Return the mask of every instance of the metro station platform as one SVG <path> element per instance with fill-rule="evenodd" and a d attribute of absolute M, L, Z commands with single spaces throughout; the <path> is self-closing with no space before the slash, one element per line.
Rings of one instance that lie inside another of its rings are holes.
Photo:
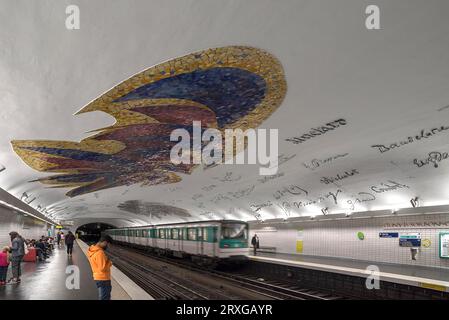
<path fill-rule="evenodd" d="M 73 254 L 72 258 L 67 257 L 65 247 L 56 248 L 50 256 L 45 262 L 22 262 L 22 280 L 20 284 L 9 284 L 0 287 L 0 300 L 98 300 L 98 293 L 86 254 L 88 246 L 84 243 L 78 240 L 74 245 Z M 112 300 L 150 300 L 153 298 L 144 291 L 117 269 L 113 266 L 112 273 Z M 74 273 L 66 267 L 73 266 L 79 267 L 79 289 L 75 288 L 71 289 L 66 286 L 66 281 Z M 11 278 L 11 267 L 9 267 L 8 274 L 8 279 Z"/>
<path fill-rule="evenodd" d="M 371 265 L 377 266 L 379 270 L 380 281 L 395 283 L 445 292 L 449 292 L 449 269 L 439 268 L 433 268 L 418 266 L 414 266 L 393 264 L 337 258 L 310 256 L 289 254 L 258 252 L 256 256 L 252 255 L 249 258 L 254 261 L 276 264 L 321 271 L 365 278 L 372 273 L 366 268 Z"/>
<path fill-rule="evenodd" d="M 44 262 L 22 262 L 22 275 L 20 284 L 9 284 L 0 287 L 0 300 L 97 300 L 98 296 L 97 289 L 93 280 L 90 266 L 86 257 L 80 249 L 80 248 L 75 242 L 72 258 L 68 258 L 66 253 L 65 248 L 55 248 L 49 258 Z M 79 289 L 68 289 L 66 286 L 66 279 L 70 276 L 70 272 L 66 275 L 66 267 L 74 265 L 79 268 Z M 8 271 L 8 279 L 11 278 L 11 265 Z"/>

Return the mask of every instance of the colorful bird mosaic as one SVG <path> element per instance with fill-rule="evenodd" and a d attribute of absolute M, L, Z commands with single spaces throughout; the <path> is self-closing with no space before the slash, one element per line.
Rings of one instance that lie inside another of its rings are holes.
<path fill-rule="evenodd" d="M 65 194 L 70 197 L 119 186 L 135 184 L 152 185 L 181 181 L 179 174 L 190 174 L 197 164 L 173 164 L 170 160 L 170 150 L 177 142 L 170 141 L 170 134 L 174 129 L 183 128 L 192 133 L 192 121 L 201 121 L 202 129 L 213 128 L 221 130 L 239 128 L 243 130 L 257 127 L 279 107 L 286 93 L 286 84 L 283 69 L 278 60 L 270 54 L 260 49 L 240 46 L 230 46 L 201 51 L 168 61 L 145 70 L 124 81 L 80 110 L 77 114 L 95 111 L 104 111 L 116 119 L 116 123 L 110 127 L 98 129 L 96 134 L 79 142 L 42 140 L 16 140 L 11 142 L 14 150 L 26 164 L 36 170 L 56 174 L 35 180 L 53 187 L 73 188 Z"/>

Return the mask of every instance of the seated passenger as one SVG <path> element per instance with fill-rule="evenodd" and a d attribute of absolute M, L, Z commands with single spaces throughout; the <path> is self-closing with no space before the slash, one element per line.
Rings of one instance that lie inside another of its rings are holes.
<path fill-rule="evenodd" d="M 52 237 L 48 237 L 47 243 L 49 244 L 51 250 L 54 250 L 54 239 Z"/>
<path fill-rule="evenodd" d="M 47 254 L 44 243 L 43 243 L 41 239 L 40 241 L 36 243 L 35 247 L 36 247 L 38 257 L 40 261 L 45 261 L 46 257 L 47 259 Z"/>
<path fill-rule="evenodd" d="M 45 251 L 48 256 L 51 252 L 51 251 L 47 242 L 46 238 L 43 236 L 42 236 L 40 241 L 43 243 L 45 250 Z"/>

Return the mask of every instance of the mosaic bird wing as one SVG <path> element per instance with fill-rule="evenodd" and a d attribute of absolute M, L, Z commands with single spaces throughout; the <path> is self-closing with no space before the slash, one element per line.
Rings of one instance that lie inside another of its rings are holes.
<path fill-rule="evenodd" d="M 140 183 L 147 185 L 177 182 L 181 180 L 180 174 L 190 174 L 196 165 L 191 164 L 173 164 L 170 160 L 170 151 L 177 142 L 169 141 L 172 130 L 183 128 L 192 133 L 192 121 L 201 121 L 201 129 L 214 128 L 221 130 L 232 128 L 248 129 L 257 127 L 277 109 L 285 96 L 286 86 L 282 65 L 271 55 L 259 49 L 248 47 L 232 46 L 206 50 L 168 61 L 143 71 L 116 86 L 83 108 L 78 113 L 101 111 L 108 113 L 116 119 L 116 123 L 110 127 L 98 129 L 96 134 L 79 142 L 38 140 L 15 140 L 11 142 L 14 150 L 27 165 L 38 171 L 56 173 L 51 176 L 34 180 L 56 187 L 73 188 L 66 194 L 71 197 L 113 187 Z"/>

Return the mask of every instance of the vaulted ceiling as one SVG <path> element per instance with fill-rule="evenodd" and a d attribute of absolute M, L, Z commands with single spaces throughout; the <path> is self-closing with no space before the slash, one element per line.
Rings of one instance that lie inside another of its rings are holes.
<path fill-rule="evenodd" d="M 411 199 L 418 198 L 422 206 L 449 204 L 449 23 L 447 16 L 449 1 L 375 1 L 380 8 L 381 30 L 366 30 L 365 1 L 172 0 L 150 1 L 77 1 L 80 11 L 80 30 L 68 30 L 65 25 L 67 4 L 60 1 L 0 1 L 0 187 L 56 220 L 94 219 L 134 224 L 211 219 L 267 219 L 321 214 L 326 207 L 329 214 L 335 213 L 411 207 Z M 259 164 L 222 164 L 211 166 L 200 164 L 174 164 L 170 158 L 170 132 L 183 127 L 192 134 L 192 121 L 201 121 L 203 129 L 278 129 L 278 171 L 273 175 L 260 175 Z"/>

